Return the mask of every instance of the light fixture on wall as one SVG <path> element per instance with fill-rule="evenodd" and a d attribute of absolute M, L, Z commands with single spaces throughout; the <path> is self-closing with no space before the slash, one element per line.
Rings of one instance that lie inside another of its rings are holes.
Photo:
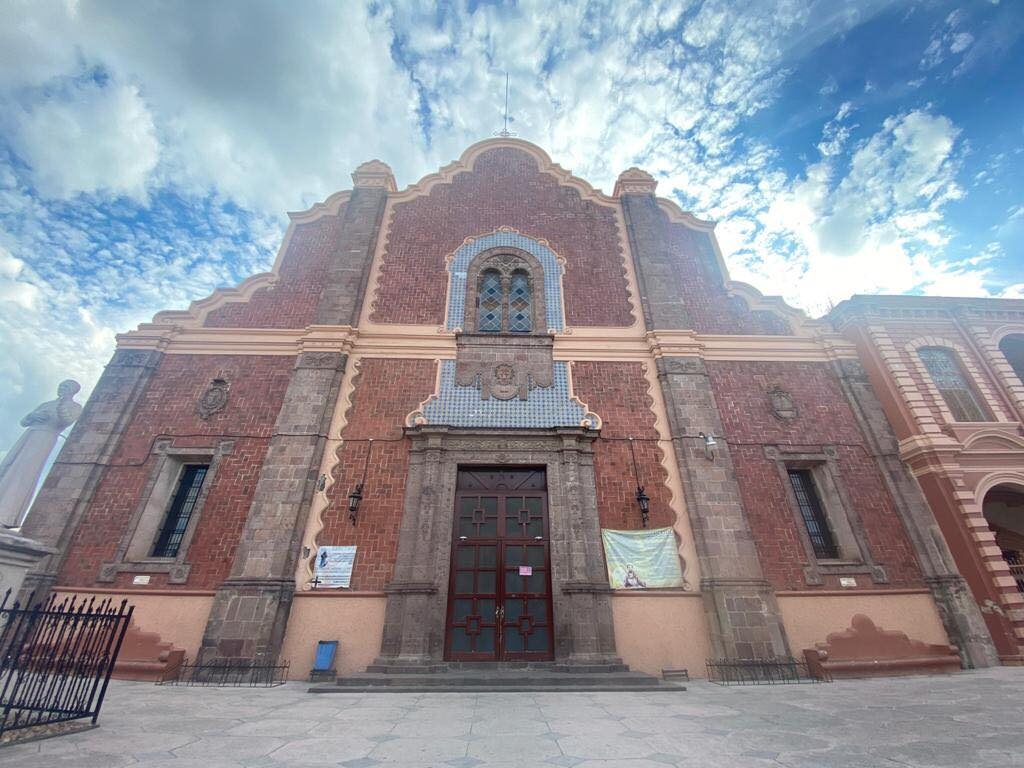
<path fill-rule="evenodd" d="M 705 458 L 710 461 L 714 461 L 714 448 L 718 445 L 713 433 L 705 434 L 703 431 L 697 434 L 704 442 L 704 448 Z"/>
<path fill-rule="evenodd" d="M 371 438 L 368 442 L 368 447 L 364 462 L 362 477 L 360 481 L 353 490 L 349 493 L 348 498 L 349 518 L 354 526 L 357 521 L 358 509 L 363 498 L 363 494 L 373 441 Z"/>
<path fill-rule="evenodd" d="M 634 439 L 630 437 L 629 442 L 635 478 L 637 485 L 635 497 L 641 514 L 641 523 L 643 528 L 647 528 L 649 521 L 649 498 L 646 494 L 642 485 L 640 484 L 634 446 Z"/>

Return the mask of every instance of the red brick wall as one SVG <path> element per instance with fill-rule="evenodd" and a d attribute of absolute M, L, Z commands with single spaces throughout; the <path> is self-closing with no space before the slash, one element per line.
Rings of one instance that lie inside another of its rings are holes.
<path fill-rule="evenodd" d="M 434 391 L 436 380 L 436 361 L 427 360 L 363 358 L 357 377 L 347 424 L 342 434 L 345 441 L 340 450 L 340 461 L 335 470 L 329 505 L 323 514 L 324 526 L 317 542 L 322 545 L 356 545 L 358 549 L 352 579 L 352 588 L 356 590 L 381 590 L 392 576 L 403 509 L 408 459 L 408 442 L 401 437 L 405 417 Z M 347 495 L 361 479 L 370 439 L 374 440 L 364 493 L 357 524 L 353 527 L 348 518 Z"/>
<path fill-rule="evenodd" d="M 629 443 L 622 438 L 633 437 L 640 481 L 650 499 L 650 527 L 664 527 L 673 525 L 675 516 L 669 505 L 671 496 L 666 485 L 667 476 L 661 464 L 662 452 L 657 441 L 652 399 L 648 396 L 648 385 L 641 363 L 581 362 L 573 362 L 572 371 L 574 393 L 594 412 L 601 416 L 603 423 L 601 434 L 594 447 L 599 519 L 602 528 L 625 530 L 641 528 L 641 518 L 635 498 L 636 486 Z"/>
<path fill-rule="evenodd" d="M 336 251 L 345 204 L 336 216 L 325 216 L 313 222 L 296 225 L 287 250 L 283 257 L 278 282 L 272 287 L 260 289 L 246 302 L 229 303 L 209 313 L 204 323 L 206 327 L 292 328 L 303 328 L 314 322 L 318 302 L 329 258 Z"/>
<path fill-rule="evenodd" d="M 158 462 L 151 452 L 155 439 L 170 437 L 174 448 L 215 446 L 220 440 L 234 440 L 232 452 L 223 458 L 209 491 L 186 561 L 193 564 L 189 579 L 181 588 L 214 588 L 229 575 L 236 546 L 246 519 L 262 462 L 294 363 L 294 358 L 275 356 L 243 356 L 167 355 L 151 380 L 70 545 L 59 581 L 63 585 L 94 586 L 101 564 L 112 560 Z M 227 408 L 204 421 L 195 414 L 195 403 L 213 378 L 223 378 L 231 385 Z M 165 575 L 154 575 L 150 584 L 156 588 L 167 583 Z M 130 585 L 132 574 L 119 574 L 118 585 Z"/>
<path fill-rule="evenodd" d="M 922 586 L 920 570 L 877 463 L 873 460 L 838 383 L 826 363 L 708 362 L 707 367 L 733 456 L 738 482 L 766 577 L 779 589 L 807 589 L 802 569 L 808 558 L 800 540 L 798 524 L 775 463 L 764 455 L 764 445 L 804 446 L 810 452 L 830 444 L 837 448 L 840 479 L 864 527 L 875 563 L 885 566 L 892 588 Z M 772 413 L 766 390 L 776 384 L 791 393 L 800 415 L 792 421 L 778 420 Z M 864 578 L 857 579 L 860 587 L 881 587 Z M 826 577 L 825 589 L 839 586 L 834 577 Z"/>
<path fill-rule="evenodd" d="M 574 326 L 631 326 L 632 322 L 618 228 L 613 208 L 583 201 L 575 189 L 560 185 L 552 176 L 540 173 L 535 160 L 523 151 L 507 148 L 486 151 L 477 158 L 473 172 L 460 173 L 450 184 L 435 185 L 429 195 L 395 205 L 372 320 L 385 323 L 443 324 L 447 279 L 444 257 L 460 247 L 467 236 L 488 233 L 505 224 L 530 237 L 547 240 L 554 251 L 567 259 L 564 287 L 567 324 Z"/>
<path fill-rule="evenodd" d="M 693 230 L 681 224 L 670 223 L 665 216 L 664 242 L 674 255 L 678 268 L 674 273 L 677 292 L 688 311 L 695 332 L 712 334 L 788 335 L 792 333 L 786 320 L 773 312 L 761 310 L 751 311 L 742 299 L 726 294 L 722 275 L 708 235 Z"/>

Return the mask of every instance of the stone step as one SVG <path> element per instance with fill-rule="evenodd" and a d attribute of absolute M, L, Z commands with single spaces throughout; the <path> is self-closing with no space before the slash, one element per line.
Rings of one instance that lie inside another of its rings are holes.
<path fill-rule="evenodd" d="M 437 686 L 433 687 L 413 686 L 358 686 L 344 687 L 333 685 L 316 686 L 309 689 L 309 693 L 322 694 L 386 693 L 570 693 L 611 692 L 679 692 L 686 691 L 686 687 L 678 684 L 658 682 L 654 685 L 646 684 L 638 685 L 634 684 L 603 687 L 598 685 L 583 687 L 576 685 L 553 685 L 555 684 L 506 686 L 499 688 L 489 688 L 478 686 Z"/>
<path fill-rule="evenodd" d="M 594 672 L 562 672 L 558 664 L 547 668 L 521 668 L 495 667 L 463 669 L 447 669 L 429 674 L 421 672 L 393 673 L 368 672 L 339 678 L 335 683 L 311 688 L 311 692 L 319 693 L 358 692 L 381 692 L 554 691 L 595 691 L 686 690 L 681 686 L 643 673 L 626 671 Z"/>
<path fill-rule="evenodd" d="M 588 686 L 597 685 L 615 686 L 633 684 L 658 683 L 658 679 L 641 673 L 564 674 L 531 672 L 515 673 L 493 671 L 475 673 L 450 672 L 428 675 L 416 674 L 410 675 L 365 673 L 339 678 L 335 683 L 341 687 L 362 686 L 416 685 L 426 687 L 449 685 L 501 687 L 515 685 L 544 684 Z"/>
<path fill-rule="evenodd" d="M 435 674 L 453 671 L 469 671 L 476 672 L 498 670 L 533 670 L 571 674 L 582 674 L 624 672 L 630 671 L 628 665 L 620 663 L 576 664 L 549 662 L 511 661 L 512 662 L 445 662 L 426 665 L 421 663 L 407 664 L 396 663 L 380 664 L 373 664 L 367 667 L 367 672 L 377 674 Z"/>

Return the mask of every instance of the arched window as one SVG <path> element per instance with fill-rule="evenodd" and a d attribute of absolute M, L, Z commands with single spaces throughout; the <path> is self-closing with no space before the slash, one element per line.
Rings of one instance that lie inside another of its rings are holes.
<path fill-rule="evenodd" d="M 999 343 L 999 347 L 1013 370 L 1020 381 L 1024 384 L 1024 334 L 1011 334 L 1004 337 Z"/>
<path fill-rule="evenodd" d="M 921 347 L 918 353 L 936 387 L 939 391 L 956 421 L 965 422 L 989 421 L 990 418 L 979 402 L 953 351 L 944 347 Z"/>
<path fill-rule="evenodd" d="M 522 271 L 517 271 L 511 274 L 509 296 L 509 331 L 513 333 L 530 333 L 532 329 L 532 294 L 528 275 Z"/>
<path fill-rule="evenodd" d="M 498 270 L 486 270 L 481 275 L 479 283 L 478 302 L 478 330 L 482 332 L 501 332 L 502 328 L 503 302 L 502 278 Z"/>
<path fill-rule="evenodd" d="M 533 257 L 527 254 L 489 253 L 470 265 L 467 283 L 476 294 L 467 296 L 466 322 L 469 328 L 478 333 L 530 334 L 545 330 L 545 305 L 543 293 L 543 270 Z"/>

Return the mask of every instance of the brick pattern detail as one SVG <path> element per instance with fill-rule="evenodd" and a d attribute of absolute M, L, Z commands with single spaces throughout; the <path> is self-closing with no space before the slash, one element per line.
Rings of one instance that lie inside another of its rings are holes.
<path fill-rule="evenodd" d="M 318 302 L 331 256 L 336 253 L 346 207 L 344 203 L 336 216 L 326 216 L 309 223 L 296 225 L 287 250 L 283 257 L 278 281 L 275 285 L 258 290 L 248 301 L 228 303 L 210 312 L 205 319 L 205 327 L 260 328 L 303 328 L 314 322 Z"/>
<path fill-rule="evenodd" d="M 427 360 L 364 358 L 361 362 L 353 393 L 349 419 L 342 434 L 344 442 L 340 449 L 328 506 L 323 513 L 323 528 L 318 539 L 320 545 L 354 545 L 358 547 L 352 581 L 354 590 L 380 590 L 391 580 L 402 516 L 409 457 L 408 441 L 402 438 L 404 418 L 434 391 L 436 380 L 436 362 Z M 348 518 L 348 494 L 361 478 L 371 437 L 375 439 L 357 524 L 353 526 Z"/>
<path fill-rule="evenodd" d="M 765 457 L 764 445 L 798 446 L 811 452 L 832 444 L 838 450 L 837 468 L 851 504 L 862 521 L 875 562 L 885 567 L 892 588 L 923 586 L 920 568 L 882 476 L 832 370 L 824 363 L 717 362 L 707 363 L 726 436 L 731 447 L 736 474 L 765 575 L 777 589 L 807 589 L 803 571 L 806 555 L 783 482 L 773 461 Z M 783 421 L 773 416 L 767 390 L 776 384 L 791 394 L 799 412 L 794 420 Z M 823 588 L 836 588 L 838 576 L 826 576 Z M 885 587 L 860 578 L 859 586 L 869 588 Z"/>
<path fill-rule="evenodd" d="M 694 230 L 684 225 L 670 222 L 666 213 L 658 207 L 654 196 L 630 194 L 622 197 L 624 210 L 638 269 L 645 319 L 650 329 L 692 329 L 699 333 L 714 334 L 787 335 L 792 333 L 786 320 L 772 311 L 750 310 L 741 298 L 731 296 L 725 291 L 724 278 L 714 253 L 710 234 Z"/>
<path fill-rule="evenodd" d="M 378 323 L 443 324 L 447 281 L 444 257 L 461 246 L 466 237 L 490 232 L 502 226 L 509 226 L 530 237 L 547 240 L 552 249 L 567 260 L 564 284 L 566 319 L 570 326 L 627 326 L 633 323 L 615 213 L 612 208 L 582 200 L 578 191 L 539 171 L 535 160 L 521 149 L 499 148 L 480 154 L 472 172 L 459 174 L 450 184 L 437 185 L 426 195 L 394 206 L 372 319 Z"/>
<path fill-rule="evenodd" d="M 186 585 L 166 585 L 166 574 L 153 574 L 150 586 L 176 588 L 214 588 L 228 575 L 249 508 L 256 481 L 295 359 L 275 356 L 241 356 L 171 355 L 164 357 L 141 398 L 74 537 L 60 575 L 60 583 L 71 586 L 95 586 L 100 564 L 113 558 L 116 549 L 140 501 L 140 497 L 157 462 L 152 450 L 155 439 L 171 438 L 174 448 L 213 447 L 221 440 L 234 440 L 232 452 L 224 457 L 210 489 L 186 561 L 193 565 Z M 214 377 L 228 380 L 231 390 L 226 408 L 204 421 L 195 414 L 196 401 Z M 115 585 L 128 586 L 132 577 L 130 573 L 120 574 Z"/>
<path fill-rule="evenodd" d="M 671 527 L 675 521 L 675 515 L 670 506 L 671 493 L 666 485 L 667 475 L 661 463 L 663 454 L 658 442 L 653 406 L 642 364 L 638 363 L 577 362 L 572 365 L 573 388 L 577 397 L 602 418 L 601 436 L 594 444 L 594 462 L 597 487 L 597 504 L 601 528 L 622 530 L 641 528 L 641 519 L 635 498 L 636 486 L 629 442 L 625 438 L 633 437 L 640 482 L 650 499 L 650 527 Z"/>

